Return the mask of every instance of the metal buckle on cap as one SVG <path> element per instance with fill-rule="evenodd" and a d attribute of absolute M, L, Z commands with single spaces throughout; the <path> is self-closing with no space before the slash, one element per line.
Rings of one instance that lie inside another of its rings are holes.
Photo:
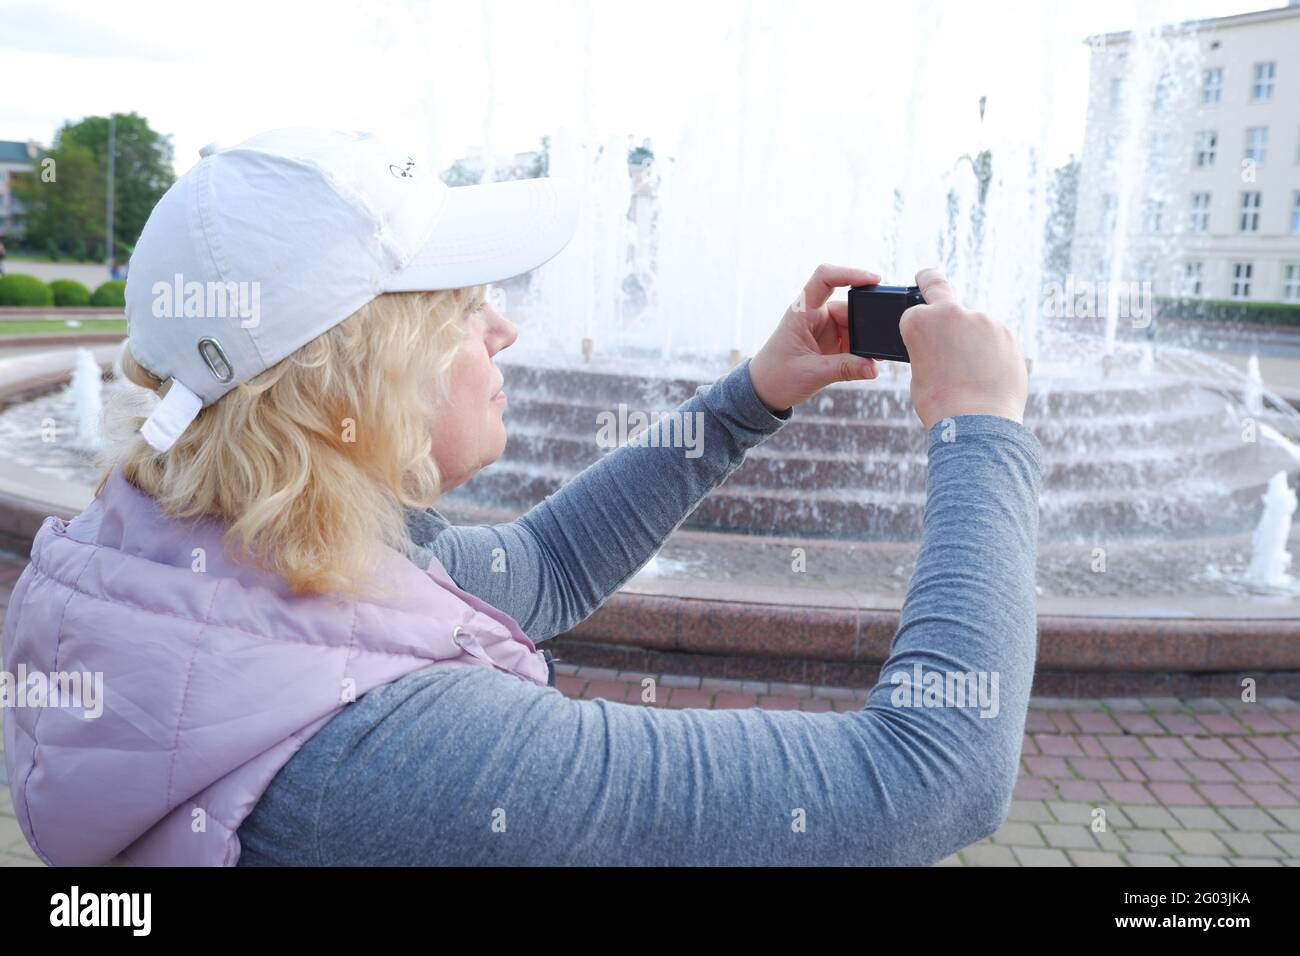
<path fill-rule="evenodd" d="M 221 384 L 229 383 L 233 378 L 234 374 L 233 367 L 223 350 L 218 341 L 211 337 L 204 337 L 198 341 L 198 350 L 206 365 Z"/>

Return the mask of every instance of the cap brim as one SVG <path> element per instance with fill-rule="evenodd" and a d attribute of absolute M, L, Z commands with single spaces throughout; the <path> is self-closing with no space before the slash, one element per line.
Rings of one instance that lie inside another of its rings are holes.
<path fill-rule="evenodd" d="M 499 281 L 528 272 L 551 259 L 563 249 L 575 232 L 578 215 L 577 191 L 568 179 L 547 177 L 449 188 L 445 206 L 431 237 L 404 268 L 393 274 L 385 284 L 386 291 L 425 291 L 460 288 Z"/>

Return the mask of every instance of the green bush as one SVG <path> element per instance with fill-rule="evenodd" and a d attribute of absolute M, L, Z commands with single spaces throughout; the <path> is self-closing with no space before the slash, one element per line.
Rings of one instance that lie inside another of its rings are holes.
<path fill-rule="evenodd" d="M 53 295 L 54 304 L 59 307 L 79 307 L 88 306 L 91 301 L 90 291 L 80 282 L 68 279 L 58 279 L 50 282 L 49 285 Z"/>
<path fill-rule="evenodd" d="M 96 289 L 91 297 L 91 304 L 98 307 L 112 307 L 125 308 L 125 303 L 124 291 L 125 289 L 125 280 L 111 280 L 103 283 Z"/>
<path fill-rule="evenodd" d="M 0 306 L 26 306 L 30 307 L 51 306 L 54 302 L 53 293 L 48 285 L 34 276 L 15 273 L 0 277 Z"/>
<path fill-rule="evenodd" d="M 1255 302 L 1238 300 L 1200 299 L 1181 299 L 1157 297 L 1155 301 L 1157 318 L 1173 318 L 1237 324 L 1300 326 L 1300 303 Z"/>

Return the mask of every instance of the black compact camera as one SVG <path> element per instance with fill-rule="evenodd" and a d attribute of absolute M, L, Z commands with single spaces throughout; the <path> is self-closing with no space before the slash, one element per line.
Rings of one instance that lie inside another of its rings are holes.
<path fill-rule="evenodd" d="M 873 285 L 849 287 L 848 296 L 849 352 L 860 356 L 904 362 L 911 362 L 899 328 L 903 312 L 913 306 L 925 303 L 918 287 Z"/>

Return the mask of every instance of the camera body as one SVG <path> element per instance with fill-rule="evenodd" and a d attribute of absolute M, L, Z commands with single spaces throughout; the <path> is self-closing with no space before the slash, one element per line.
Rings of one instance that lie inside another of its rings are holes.
<path fill-rule="evenodd" d="M 848 296 L 849 353 L 861 356 L 903 362 L 911 362 L 899 328 L 903 312 L 915 305 L 925 304 L 918 287 L 873 285 L 849 287 Z"/>

